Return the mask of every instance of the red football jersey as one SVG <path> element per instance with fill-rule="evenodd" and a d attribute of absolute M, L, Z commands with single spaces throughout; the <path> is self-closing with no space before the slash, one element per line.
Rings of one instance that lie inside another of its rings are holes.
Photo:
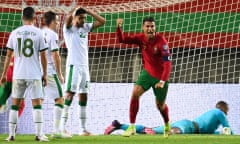
<path fill-rule="evenodd" d="M 7 78 L 6 78 L 8 82 L 12 82 L 13 74 L 14 58 L 12 58 L 9 66 L 7 70 Z"/>
<path fill-rule="evenodd" d="M 142 54 L 142 60 L 144 69 L 153 77 L 157 78 L 157 79 L 165 81 L 169 80 L 171 69 L 172 64 L 170 60 L 170 53 L 167 41 L 162 35 L 158 34 L 155 35 L 154 39 L 150 40 L 148 40 L 146 36 L 143 34 L 138 34 L 130 36 L 125 36 L 122 32 L 121 28 L 117 27 L 117 35 L 120 43 L 131 44 L 137 44 L 141 50 Z"/>

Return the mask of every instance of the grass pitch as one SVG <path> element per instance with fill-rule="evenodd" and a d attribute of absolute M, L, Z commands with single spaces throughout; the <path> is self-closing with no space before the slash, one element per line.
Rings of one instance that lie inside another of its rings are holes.
<path fill-rule="evenodd" d="M 49 138 L 50 141 L 44 143 L 55 144 L 240 144 L 240 136 L 238 135 L 231 136 L 217 135 L 174 135 L 170 136 L 167 138 L 165 138 L 161 135 L 139 135 L 128 137 L 123 137 L 119 135 L 109 135 L 107 136 L 101 135 L 97 136 L 73 136 L 72 138 L 68 139 L 55 139 Z M 35 136 L 31 135 L 17 135 L 15 141 L 10 143 L 16 143 L 27 144 L 40 143 L 34 141 Z M 4 141 L 4 139 L 8 136 L 5 134 L 1 134 L 0 137 L 0 144 L 6 144 L 10 142 Z"/>

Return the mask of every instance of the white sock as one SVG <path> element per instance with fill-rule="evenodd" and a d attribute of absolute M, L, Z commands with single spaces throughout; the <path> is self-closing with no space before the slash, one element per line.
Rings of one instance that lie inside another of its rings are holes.
<path fill-rule="evenodd" d="M 65 105 L 64 106 L 64 107 L 62 111 L 61 119 L 60 124 L 60 131 L 63 132 L 65 130 L 67 121 L 68 119 L 69 106 Z"/>
<path fill-rule="evenodd" d="M 53 118 L 54 124 L 54 133 L 59 133 L 60 131 L 60 123 L 62 114 L 63 108 L 59 107 L 61 106 L 55 105 L 54 108 L 53 114 L 54 116 L 54 120 Z"/>
<path fill-rule="evenodd" d="M 15 132 L 16 126 L 18 119 L 18 111 L 14 110 L 11 109 L 9 115 L 9 134 L 10 136 L 14 136 L 15 138 Z"/>
<path fill-rule="evenodd" d="M 80 106 L 80 121 L 82 130 L 86 130 L 86 106 Z"/>
<path fill-rule="evenodd" d="M 43 125 L 42 127 L 43 121 L 43 114 L 42 109 L 33 109 L 33 120 L 35 124 L 35 130 L 36 136 L 40 136 L 44 133 L 42 133 L 42 129 Z"/>

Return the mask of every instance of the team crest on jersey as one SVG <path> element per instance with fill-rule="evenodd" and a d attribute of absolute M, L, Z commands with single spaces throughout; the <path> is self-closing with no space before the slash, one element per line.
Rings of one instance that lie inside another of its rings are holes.
<path fill-rule="evenodd" d="M 58 40 L 55 40 L 56 44 L 58 44 Z"/>
<path fill-rule="evenodd" d="M 86 38 L 86 35 L 84 33 L 80 32 L 80 38 Z"/>

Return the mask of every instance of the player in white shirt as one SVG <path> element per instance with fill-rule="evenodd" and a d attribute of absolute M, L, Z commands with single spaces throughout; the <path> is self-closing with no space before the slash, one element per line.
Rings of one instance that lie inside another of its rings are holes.
<path fill-rule="evenodd" d="M 87 99 L 87 95 L 89 91 L 89 86 L 90 78 L 89 73 L 88 50 L 88 33 L 92 30 L 101 26 L 105 23 L 105 19 L 99 15 L 88 9 L 78 7 L 73 10 L 67 15 L 65 23 L 63 27 L 63 34 L 65 41 L 65 43 L 68 49 L 68 53 L 66 67 L 66 74 L 65 91 L 66 91 L 64 107 L 62 119 L 61 121 L 62 131 L 66 132 L 65 128 L 68 117 L 69 106 L 70 106 L 72 102 L 73 97 L 77 92 L 79 99 L 79 107 L 80 109 L 79 114 L 81 126 L 80 129 L 80 135 L 90 135 L 86 128 L 86 113 Z M 91 15 L 96 21 L 92 23 L 85 23 L 86 18 L 87 14 Z"/>
<path fill-rule="evenodd" d="M 48 49 L 47 58 L 48 59 L 47 72 L 48 85 L 44 88 L 45 94 L 54 100 L 55 102 L 53 113 L 53 128 L 54 128 L 52 137 L 57 138 L 61 138 L 70 137 L 66 135 L 65 135 L 60 132 L 60 124 L 63 106 L 64 102 L 62 88 L 61 84 L 63 84 L 64 80 L 61 69 L 61 59 L 59 53 L 59 47 L 58 43 L 59 41 L 58 34 L 56 33 L 58 26 L 59 21 L 58 17 L 55 12 L 49 11 L 45 13 L 44 14 L 44 21 L 45 25 L 42 29 L 43 34 L 44 38 L 48 45 Z"/>
<path fill-rule="evenodd" d="M 33 120 L 35 124 L 36 134 L 35 141 L 49 141 L 45 137 L 44 139 L 42 131 L 43 116 L 41 102 L 43 98 L 42 86 L 47 84 L 47 59 L 46 54 L 47 46 L 44 40 L 41 30 L 33 25 L 34 18 L 35 12 L 32 7 L 26 7 L 23 11 L 23 15 L 22 17 L 23 21 L 23 25 L 11 32 L 8 42 L 6 47 L 8 48 L 3 70 L 2 76 L 1 77 L 0 84 L 6 81 L 6 71 L 10 63 L 10 60 L 14 53 L 14 64 L 15 64 L 13 72 L 12 100 L 12 104 L 11 109 L 9 115 L 9 137 L 5 140 L 11 141 L 15 141 L 15 132 L 16 124 L 18 120 L 18 113 L 19 105 L 20 101 L 24 98 L 26 92 L 30 93 L 32 97 L 33 113 Z M 42 71 L 40 70 L 42 66 Z"/>

